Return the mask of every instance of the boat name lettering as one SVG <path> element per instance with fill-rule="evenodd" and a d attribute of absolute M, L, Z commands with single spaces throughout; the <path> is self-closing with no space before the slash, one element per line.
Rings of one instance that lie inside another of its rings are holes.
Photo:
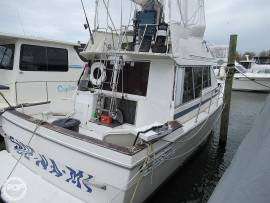
<path fill-rule="evenodd" d="M 68 92 L 75 91 L 76 90 L 76 86 L 74 85 L 69 85 L 71 84 L 67 85 L 62 84 L 57 86 L 57 90 L 59 93 Z"/>
<path fill-rule="evenodd" d="M 150 175 L 149 174 L 153 171 L 152 170 L 158 167 L 168 159 L 172 158 L 174 155 L 176 151 L 176 150 L 175 146 L 171 146 L 167 148 L 163 151 L 161 153 L 159 156 L 154 156 L 152 157 L 150 162 L 144 172 L 144 176 Z"/>
<path fill-rule="evenodd" d="M 83 183 L 88 182 L 94 177 L 88 174 L 87 174 L 81 170 L 77 170 L 72 168 L 68 166 L 65 166 L 56 162 L 55 160 L 49 158 L 44 155 L 36 153 L 31 147 L 24 144 L 12 137 L 8 138 L 14 146 L 13 149 L 20 155 L 31 162 L 39 168 L 46 171 L 52 175 L 56 177 L 61 178 L 66 182 L 75 186 L 76 187 L 89 193 L 93 192 L 92 191 L 88 184 Z"/>

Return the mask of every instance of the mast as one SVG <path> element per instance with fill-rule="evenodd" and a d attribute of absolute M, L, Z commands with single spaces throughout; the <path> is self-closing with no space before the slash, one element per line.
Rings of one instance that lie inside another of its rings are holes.
<path fill-rule="evenodd" d="M 188 2 L 189 1 L 185 0 L 183 4 L 184 4 L 184 16 L 183 14 L 184 19 L 184 23 L 185 27 L 188 26 Z"/>

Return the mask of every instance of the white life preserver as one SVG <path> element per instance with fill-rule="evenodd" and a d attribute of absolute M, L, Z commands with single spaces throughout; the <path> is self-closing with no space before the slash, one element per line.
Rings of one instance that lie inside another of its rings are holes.
<path fill-rule="evenodd" d="M 90 80 L 92 84 L 96 86 L 100 86 L 106 79 L 106 72 L 105 70 L 106 68 L 104 64 L 100 62 L 96 62 L 92 64 L 91 69 Z M 101 73 L 98 78 L 97 77 L 96 79 L 94 74 L 97 69 L 99 69 L 100 73 Z"/>

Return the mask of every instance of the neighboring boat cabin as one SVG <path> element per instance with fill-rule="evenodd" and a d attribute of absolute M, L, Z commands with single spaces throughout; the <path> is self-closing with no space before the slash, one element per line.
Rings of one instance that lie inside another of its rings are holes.
<path fill-rule="evenodd" d="M 0 33 L 0 89 L 4 94 L 10 103 L 16 105 L 28 102 L 35 102 L 53 100 L 65 98 L 70 98 L 76 88 L 77 82 L 84 67 L 84 63 L 76 51 L 81 45 L 76 44 L 39 38 L 15 35 Z M 6 106 L 5 102 L 0 97 L 0 108 Z"/>

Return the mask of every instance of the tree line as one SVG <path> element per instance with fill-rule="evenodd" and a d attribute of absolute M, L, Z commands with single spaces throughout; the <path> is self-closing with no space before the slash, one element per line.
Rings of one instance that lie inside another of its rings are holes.
<path fill-rule="evenodd" d="M 247 60 L 246 59 L 247 54 L 249 57 L 249 59 L 251 59 L 256 56 L 265 57 L 270 57 L 270 50 L 266 50 L 268 51 L 262 51 L 258 54 L 254 52 L 248 51 L 247 51 L 243 53 L 237 52 L 236 57 L 237 61 L 243 60 Z"/>

